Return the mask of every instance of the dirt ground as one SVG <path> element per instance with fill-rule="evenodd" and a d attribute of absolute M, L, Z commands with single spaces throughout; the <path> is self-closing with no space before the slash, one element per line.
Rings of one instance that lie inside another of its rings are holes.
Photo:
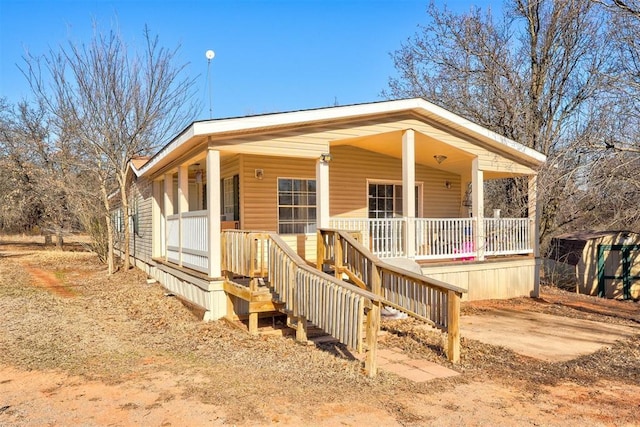
<path fill-rule="evenodd" d="M 507 349 L 462 337 L 462 363 L 450 366 L 439 345 L 443 337 L 411 320 L 385 322 L 380 347 L 397 347 L 412 357 L 433 361 L 463 373 L 459 376 L 417 384 L 385 372 L 372 380 L 363 375 L 362 366 L 345 347 L 329 343 L 319 347 L 296 344 L 291 338 L 274 336 L 252 337 L 222 321 L 203 323 L 158 284 L 148 284 L 143 273 L 133 270 L 109 277 L 95 256 L 72 244 L 73 251 L 57 252 L 28 241 L 0 236 L 0 426 L 81 425 L 85 426 L 174 425 L 361 425 L 365 424 L 414 426 L 481 425 L 640 425 L 640 336 L 635 336 L 574 360 L 552 363 L 521 356 Z M 540 299 L 521 298 L 510 300 L 463 304 L 463 314 L 475 314 L 495 308 L 516 309 L 632 326 L 640 324 L 640 304 L 581 296 L 548 286 Z"/>

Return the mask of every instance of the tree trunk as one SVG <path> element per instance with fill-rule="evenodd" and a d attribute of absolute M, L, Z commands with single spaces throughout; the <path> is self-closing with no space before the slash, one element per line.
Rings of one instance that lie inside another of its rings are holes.
<path fill-rule="evenodd" d="M 62 231 L 58 231 L 56 235 L 56 249 L 60 251 L 61 251 L 65 250 L 63 248 L 64 243 L 63 238 Z"/>
<path fill-rule="evenodd" d="M 111 218 L 108 212 L 105 216 L 107 227 L 107 238 L 108 246 L 107 255 L 108 275 L 113 275 L 115 271 L 114 260 L 114 243 L 112 225 Z"/>
<path fill-rule="evenodd" d="M 112 275 L 115 271 L 114 262 L 114 248 L 113 229 L 111 220 L 110 209 L 110 205 L 107 190 L 104 184 L 102 182 L 101 186 L 101 190 L 103 198 L 103 203 L 105 210 L 105 217 L 107 232 L 107 239 L 108 245 L 106 257 L 108 268 L 108 275 Z"/>
<path fill-rule="evenodd" d="M 128 271 L 130 267 L 130 242 L 131 236 L 129 208 L 128 196 L 127 192 L 126 183 L 126 168 L 124 174 L 119 176 L 120 192 L 121 202 L 123 213 L 125 217 L 124 228 L 124 238 L 123 245 L 125 247 L 120 249 L 124 251 L 124 263 L 123 267 L 125 271 Z"/>

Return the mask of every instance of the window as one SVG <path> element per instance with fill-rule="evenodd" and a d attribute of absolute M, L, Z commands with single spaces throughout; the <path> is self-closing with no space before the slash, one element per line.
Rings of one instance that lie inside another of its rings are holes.
<path fill-rule="evenodd" d="M 282 234 L 296 234 L 311 233 L 316 231 L 316 180 L 300 179 L 278 178 L 278 232 Z"/>
<path fill-rule="evenodd" d="M 140 236 L 139 221 L 138 199 L 137 198 L 134 200 L 133 207 L 133 214 L 131 217 L 131 221 L 132 229 L 134 234 Z"/>
<path fill-rule="evenodd" d="M 402 185 L 397 184 L 379 183 L 369 183 L 368 196 L 369 204 L 368 208 L 369 212 L 369 218 L 395 218 L 403 216 Z M 415 216 L 419 218 L 420 196 L 421 189 L 420 184 L 416 184 L 415 191 Z"/>
<path fill-rule="evenodd" d="M 223 179 L 222 186 L 222 214 L 225 220 L 230 221 L 239 221 L 239 176 L 235 174 L 235 176 Z"/>
<path fill-rule="evenodd" d="M 121 208 L 116 209 L 112 214 L 112 222 L 114 226 L 114 231 L 118 233 L 120 233 L 124 232 L 124 218 L 123 213 Z"/>
<path fill-rule="evenodd" d="M 172 214 L 178 214 L 179 212 L 179 205 L 178 207 L 179 199 L 179 185 L 178 180 L 177 173 L 172 174 L 172 199 L 173 209 Z"/>

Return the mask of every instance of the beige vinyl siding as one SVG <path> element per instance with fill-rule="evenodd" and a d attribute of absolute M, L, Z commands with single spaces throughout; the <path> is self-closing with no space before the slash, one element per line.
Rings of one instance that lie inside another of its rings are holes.
<path fill-rule="evenodd" d="M 141 178 L 132 184 L 129 203 L 131 210 L 135 207 L 137 201 L 138 215 L 138 234 L 134 233 L 133 225 L 131 229 L 130 252 L 133 257 L 146 261 L 151 260 L 152 254 L 152 183 L 145 178 Z"/>
<path fill-rule="evenodd" d="M 289 235 L 279 235 L 297 254 L 310 263 L 315 264 L 317 256 L 317 233 L 311 234 Z"/>
<path fill-rule="evenodd" d="M 220 175 L 221 179 L 228 178 L 240 173 L 240 155 L 233 155 L 235 156 L 226 157 L 222 158 L 220 163 L 221 163 L 220 167 L 221 171 Z"/>
<path fill-rule="evenodd" d="M 278 232 L 277 212 L 277 178 L 292 178 L 315 179 L 315 167 L 316 161 L 312 159 L 295 159 L 279 157 L 246 155 L 242 157 L 242 167 L 240 197 L 243 215 L 242 220 L 242 227 L 246 229 Z M 255 178 L 255 169 L 261 169 L 265 172 L 262 180 Z"/>
<path fill-rule="evenodd" d="M 251 136 L 239 138 L 225 139 L 219 142 L 214 141 L 213 144 L 219 151 L 243 154 L 248 154 L 270 156 L 280 156 L 310 158 L 318 158 L 320 154 L 329 150 L 328 133 L 315 131 L 309 132 L 303 129 L 292 131 L 269 134 L 267 138 L 263 135 Z"/>
<path fill-rule="evenodd" d="M 241 185 L 240 192 L 242 229 L 267 231 L 278 232 L 277 178 L 288 178 L 315 179 L 315 159 L 296 159 L 268 156 L 242 155 L 240 162 L 242 169 L 240 179 Z M 303 258 L 310 262 L 315 262 L 316 256 L 316 237 L 314 233 L 307 235 L 281 235 L 286 243 Z M 255 168 L 264 170 L 264 176 L 262 180 L 255 178 Z"/>
<path fill-rule="evenodd" d="M 337 146 L 332 151 L 333 159 L 330 164 L 330 216 L 355 217 L 367 218 L 368 214 L 368 180 L 402 183 L 402 164 L 401 160 L 370 151 L 348 146 Z M 421 165 L 416 165 L 415 181 L 422 184 L 422 216 L 431 218 L 452 217 L 459 217 L 461 198 L 461 183 L 460 176 Z M 445 185 L 448 180 L 450 188 Z"/>

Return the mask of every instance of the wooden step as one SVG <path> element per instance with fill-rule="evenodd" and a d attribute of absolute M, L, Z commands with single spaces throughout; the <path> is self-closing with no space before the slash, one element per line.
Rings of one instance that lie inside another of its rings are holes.
<path fill-rule="evenodd" d="M 287 326 L 285 317 L 279 314 L 275 315 L 273 314 L 261 316 L 258 320 L 257 335 L 277 336 L 290 336 L 295 334 L 295 330 Z M 249 331 L 248 316 L 240 316 L 245 318 L 243 319 L 239 318 L 235 319 L 224 318 L 228 323 L 236 328 L 248 333 Z"/>

